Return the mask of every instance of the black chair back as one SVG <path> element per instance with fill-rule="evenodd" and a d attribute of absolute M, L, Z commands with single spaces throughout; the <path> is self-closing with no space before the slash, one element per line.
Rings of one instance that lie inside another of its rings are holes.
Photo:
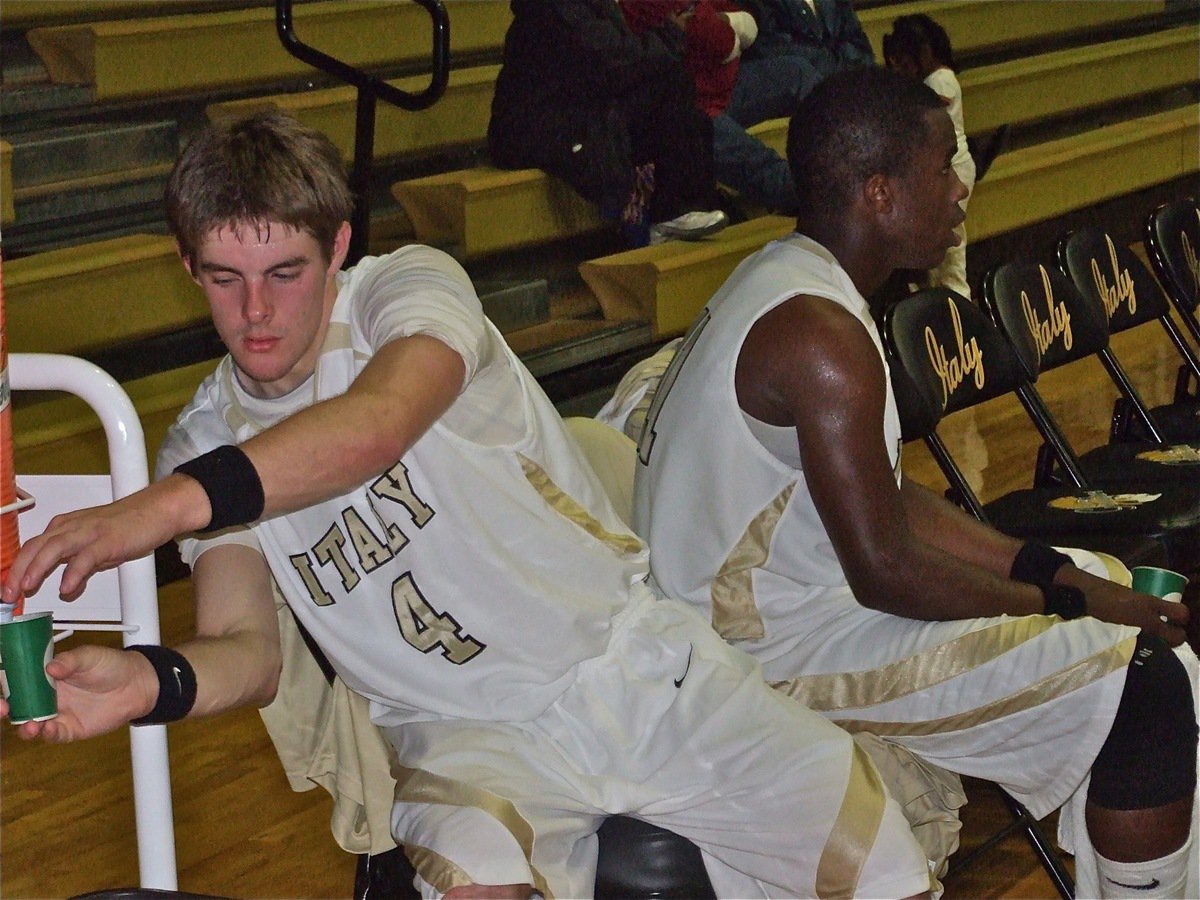
<path fill-rule="evenodd" d="M 1034 381 L 1040 373 L 1094 354 L 1106 348 L 1109 340 L 1108 322 L 1102 308 L 1081 295 L 1072 282 L 1061 272 L 1027 260 L 1020 260 L 1002 264 L 986 274 L 983 285 L 983 303 L 994 321 L 1008 337 L 1030 380 Z"/>
<path fill-rule="evenodd" d="M 893 384 L 899 406 L 902 394 L 911 388 L 917 392 L 918 407 L 910 400 L 910 413 L 927 416 L 940 409 L 939 417 L 1014 391 L 1029 380 L 1025 370 L 1011 346 L 979 307 L 951 290 L 938 287 L 919 291 L 896 305 L 884 317 L 884 334 L 891 354 L 906 374 L 908 382 L 903 391 L 896 388 L 897 378 L 893 373 Z"/>
<path fill-rule="evenodd" d="M 1169 315 L 1168 301 L 1151 272 L 1131 250 L 1115 241 L 1105 231 L 1095 228 L 1085 228 L 1070 233 L 1061 240 L 1058 246 L 1059 265 L 1085 297 L 1102 306 L 1108 317 L 1109 331 L 1114 334 Z"/>
<path fill-rule="evenodd" d="M 1160 281 L 1179 311 L 1185 318 L 1190 315 L 1194 321 L 1200 301 L 1200 207 L 1194 199 L 1187 198 L 1157 207 L 1147 218 L 1145 229 L 1145 243 L 1152 266 Z"/>

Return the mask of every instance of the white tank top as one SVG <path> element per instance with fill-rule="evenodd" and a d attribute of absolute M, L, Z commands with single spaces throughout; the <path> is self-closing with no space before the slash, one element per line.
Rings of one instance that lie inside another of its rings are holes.
<path fill-rule="evenodd" d="M 882 358 L 882 344 L 866 303 L 840 264 L 825 248 L 805 236 L 795 234 L 769 245 L 737 268 L 695 323 L 659 387 L 640 442 L 635 497 L 635 528 L 651 546 L 651 574 L 665 593 L 696 605 L 726 639 L 750 642 L 744 647 L 766 662 L 789 650 L 817 621 L 796 613 L 798 603 L 810 603 L 812 616 L 837 615 L 833 603 L 823 612 L 816 608 L 824 596 L 846 595 L 846 578 L 806 486 L 794 428 L 779 428 L 748 419 L 738 405 L 735 386 L 736 359 L 748 331 L 761 316 L 791 297 L 805 295 L 827 298 L 858 318 Z M 900 424 L 889 380 L 886 390 L 884 434 L 899 484 Z"/>

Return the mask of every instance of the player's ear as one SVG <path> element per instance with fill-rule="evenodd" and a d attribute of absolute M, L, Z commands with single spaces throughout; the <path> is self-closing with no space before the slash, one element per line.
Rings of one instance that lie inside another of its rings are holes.
<path fill-rule="evenodd" d="M 891 211 L 893 200 L 891 180 L 887 176 L 878 173 L 871 176 L 863 183 L 862 196 L 869 209 L 880 214 L 886 214 Z"/>
<path fill-rule="evenodd" d="M 351 224 L 347 221 L 343 221 L 334 237 L 329 270 L 333 272 L 340 270 L 345 261 L 348 253 L 351 234 Z"/>
<path fill-rule="evenodd" d="M 176 249 L 182 263 L 192 280 L 198 282 L 197 277 L 193 269 L 193 259 L 191 255 L 186 253 L 182 245 L 177 240 L 176 245 Z"/>

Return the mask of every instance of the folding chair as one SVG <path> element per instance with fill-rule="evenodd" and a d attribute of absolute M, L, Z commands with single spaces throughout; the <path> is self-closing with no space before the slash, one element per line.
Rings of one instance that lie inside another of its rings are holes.
<path fill-rule="evenodd" d="M 1162 546 L 1137 535 L 1112 537 L 1102 533 L 1069 534 L 1064 526 L 1075 524 L 1048 505 L 1051 500 L 1072 494 L 1060 489 L 1019 490 L 987 506 L 981 502 L 935 429 L 943 417 L 1011 392 L 1024 380 L 1020 365 L 1001 337 L 972 302 L 945 288 L 926 288 L 902 300 L 887 310 L 882 323 L 883 340 L 890 359 L 891 379 L 900 415 L 904 441 L 923 440 L 948 481 L 952 498 L 979 520 L 1024 537 L 1035 537 L 1053 543 L 1103 550 L 1126 560 L 1162 561 Z M 972 853 L 952 862 L 948 879 L 1013 831 L 1021 831 L 1063 900 L 1074 898 L 1074 880 L 1038 822 L 1027 809 L 996 784 L 1013 821 Z M 957 347 L 975 354 L 970 369 L 958 364 L 956 377 L 948 379 L 946 347 Z M 992 521 L 997 512 L 1001 521 Z"/>
<path fill-rule="evenodd" d="M 1038 374 L 1097 355 L 1120 387 L 1129 381 L 1109 348 L 1109 325 L 1105 310 L 1096 300 L 1085 297 L 1065 275 L 1029 261 L 1016 261 L 997 266 L 984 277 L 983 302 L 1016 350 L 1032 383 Z M 1038 455 L 1038 483 L 1046 483 L 1060 478 L 1055 466 L 1078 467 L 1089 481 L 1107 490 L 1129 490 L 1138 483 L 1156 486 L 1157 490 L 1169 490 L 1176 498 L 1192 497 L 1200 517 L 1200 453 L 1188 445 L 1169 446 L 1158 441 L 1136 441 L 1131 438 L 1092 448 L 1076 458 L 1061 433 L 1056 434 L 1052 418 L 1031 385 L 1023 389 L 1030 394 L 1029 403 L 1039 407 L 1038 427 L 1047 441 Z M 1146 413 L 1152 426 L 1158 419 Z M 1131 397 L 1139 399 L 1130 385 Z"/>
<path fill-rule="evenodd" d="M 1142 506 L 1120 505 L 1093 487 L 1072 467 L 1072 474 L 1079 477 L 1069 486 L 1053 485 L 1016 489 L 985 504 L 978 498 L 936 430 L 943 417 L 1012 393 L 1025 405 L 1029 378 L 1011 345 L 978 306 L 946 288 L 928 288 L 907 297 L 889 310 L 883 320 L 882 336 L 892 361 L 891 374 L 905 441 L 923 440 L 949 483 L 951 499 L 979 519 L 1012 536 L 1109 553 L 1128 565 L 1164 565 L 1173 558 L 1168 548 L 1176 544 L 1194 548 L 1194 535 L 1190 546 L 1173 533 L 1177 503 L 1165 497 Z"/>
<path fill-rule="evenodd" d="M 21 528 L 27 537 L 40 532 L 53 515 L 122 498 L 148 485 L 148 468 L 142 428 L 135 409 L 120 385 L 99 367 L 80 359 L 63 355 L 11 353 L 9 377 L 12 390 L 64 391 L 82 398 L 101 419 L 108 443 L 109 475 L 64 475 L 18 476 L 18 484 L 32 499 L 22 503 Z M 57 597 L 58 577 L 54 574 L 37 594 L 26 599 L 25 611 L 52 611 L 57 640 L 79 631 L 121 631 L 124 643 L 160 643 L 157 591 L 153 555 L 93 576 L 81 598 L 67 604 Z M 177 878 L 166 727 L 160 725 L 129 728 L 140 882 L 143 888 L 175 891 Z"/>
<path fill-rule="evenodd" d="M 1117 334 L 1157 320 L 1167 333 L 1190 377 L 1200 381 L 1200 356 L 1190 347 L 1170 314 L 1170 305 L 1151 272 L 1129 248 L 1117 243 L 1105 232 L 1096 228 L 1085 228 L 1070 233 L 1060 240 L 1057 249 L 1059 267 L 1072 281 L 1084 298 L 1102 307 L 1107 314 L 1109 334 Z M 1200 441 L 1200 399 L 1177 395 L 1176 402 L 1149 410 L 1110 348 L 1099 351 L 1100 359 L 1122 395 L 1114 412 L 1113 440 L 1149 440 L 1160 444 L 1179 441 Z"/>
<path fill-rule="evenodd" d="M 1145 244 L 1154 271 L 1184 326 L 1196 346 L 1200 346 L 1200 243 L 1200 206 L 1192 197 L 1159 206 L 1148 215 L 1145 225 Z M 1200 396 L 1200 382 L 1191 377 L 1190 371 L 1185 365 L 1180 367 L 1175 390 L 1175 403 Z"/>

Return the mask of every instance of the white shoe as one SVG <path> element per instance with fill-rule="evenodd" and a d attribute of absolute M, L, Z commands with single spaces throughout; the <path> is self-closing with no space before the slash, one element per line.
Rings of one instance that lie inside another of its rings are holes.
<path fill-rule="evenodd" d="M 655 245 L 671 239 L 694 241 L 718 232 L 725 228 L 729 223 L 728 217 L 722 210 L 688 212 L 670 220 L 652 225 L 650 229 L 650 244 Z"/>

